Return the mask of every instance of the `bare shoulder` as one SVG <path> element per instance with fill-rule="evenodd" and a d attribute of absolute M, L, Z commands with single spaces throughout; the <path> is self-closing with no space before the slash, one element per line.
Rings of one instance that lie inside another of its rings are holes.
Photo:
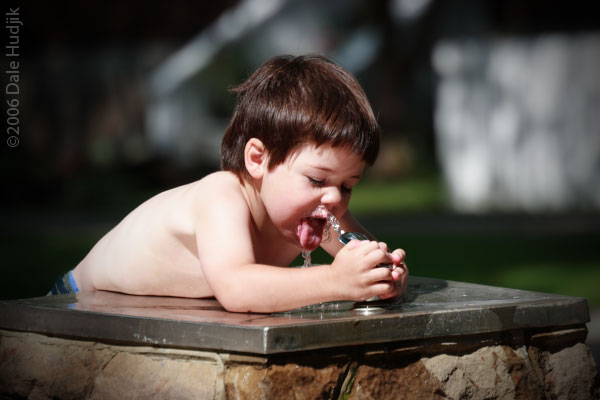
<path fill-rule="evenodd" d="M 240 183 L 237 177 L 232 173 L 224 171 L 220 171 L 208 175 L 193 184 L 193 192 L 195 197 L 199 197 L 195 200 L 203 204 L 219 204 L 239 201 L 243 200 L 243 196 Z"/>
<path fill-rule="evenodd" d="M 239 179 L 233 173 L 226 171 L 220 171 L 209 174 L 194 184 L 203 189 L 213 190 L 239 190 Z"/>
<path fill-rule="evenodd" d="M 163 229 L 176 235 L 190 235 L 194 233 L 198 222 L 205 220 L 219 209 L 225 210 L 244 209 L 245 201 L 237 177 L 231 173 L 220 171 L 208 175 L 197 181 L 162 192 L 153 197 L 141 205 L 126 217 L 124 221 L 117 227 L 135 225 L 139 227 L 145 227 L 141 230 L 152 229 Z"/>
<path fill-rule="evenodd" d="M 195 212 L 195 230 L 197 250 L 200 263 L 205 270 L 213 266 L 234 265 L 240 263 L 247 263 L 253 261 L 252 243 L 250 230 L 252 225 L 251 220 L 251 213 L 242 183 L 234 174 L 227 172 L 218 172 L 207 176 L 197 183 L 195 194 L 198 199 Z M 235 250 L 230 247 L 232 240 L 236 243 Z"/>
<path fill-rule="evenodd" d="M 248 206 L 239 179 L 234 174 L 224 171 L 220 171 L 211 174 L 198 181 L 193 184 L 192 194 L 194 205 L 195 213 L 198 218 L 203 220 L 225 215 L 236 218 L 245 218 L 248 214 Z"/>

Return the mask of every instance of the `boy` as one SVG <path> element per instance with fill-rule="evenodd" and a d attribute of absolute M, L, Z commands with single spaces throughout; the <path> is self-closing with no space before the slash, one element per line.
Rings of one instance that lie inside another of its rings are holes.
<path fill-rule="evenodd" d="M 233 90 L 238 97 L 233 117 L 222 141 L 222 170 L 193 183 L 161 193 L 142 204 L 99 241 L 77 267 L 57 283 L 80 291 L 107 290 L 131 294 L 188 297 L 215 297 L 226 310 L 237 312 L 276 312 L 325 301 L 342 300 L 364 300 L 377 295 L 383 299 L 401 295 L 406 289 L 408 275 L 402 249 L 388 254 L 386 244 L 370 241 L 353 241 L 344 247 L 336 240 L 321 243 L 326 214 L 320 205 L 337 218 L 345 231 L 364 231 L 347 209 L 352 188 L 360 179 L 364 168 L 375 161 L 379 146 L 379 129 L 365 95 L 353 76 L 329 60 L 316 56 L 281 56 L 266 62 L 244 83 Z M 292 262 L 303 249 L 312 250 L 321 245 L 334 257 L 332 264 L 305 268 L 283 268 Z M 376 268 L 377 263 L 394 263 L 395 269 Z"/>

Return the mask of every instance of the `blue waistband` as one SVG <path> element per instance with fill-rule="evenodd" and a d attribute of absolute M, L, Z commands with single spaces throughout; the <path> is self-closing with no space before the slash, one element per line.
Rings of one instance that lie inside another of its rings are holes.
<path fill-rule="evenodd" d="M 48 295 L 54 295 L 74 293 L 78 293 L 79 291 L 78 287 L 72 273 L 72 270 L 67 273 L 63 275 L 58 277 Z"/>
<path fill-rule="evenodd" d="M 72 270 L 68 272 L 68 279 L 70 284 L 72 288 L 75 293 L 78 293 L 79 291 L 78 287 L 72 273 L 74 271 Z"/>

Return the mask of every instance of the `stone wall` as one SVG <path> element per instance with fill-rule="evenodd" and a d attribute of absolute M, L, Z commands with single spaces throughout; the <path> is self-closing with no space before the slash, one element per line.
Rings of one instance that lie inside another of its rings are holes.
<path fill-rule="evenodd" d="M 506 332 L 492 336 L 474 336 L 431 341 L 419 341 L 353 347 L 268 356 L 257 356 L 166 348 L 116 345 L 87 341 L 80 341 L 12 331 L 0 331 L 0 398 L 61 399 L 122 399 L 126 398 L 205 399 L 380 399 L 403 398 L 474 399 L 586 399 L 599 398 L 600 392 L 596 365 L 584 341 L 586 333 L 584 326 L 550 332 Z"/>

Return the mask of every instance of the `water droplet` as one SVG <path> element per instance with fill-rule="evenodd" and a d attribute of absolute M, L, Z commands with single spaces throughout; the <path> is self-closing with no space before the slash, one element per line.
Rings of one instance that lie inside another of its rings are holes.
<path fill-rule="evenodd" d="M 303 249 L 302 252 L 302 256 L 304 260 L 303 267 L 310 267 L 312 266 L 311 261 L 311 250 Z"/>

